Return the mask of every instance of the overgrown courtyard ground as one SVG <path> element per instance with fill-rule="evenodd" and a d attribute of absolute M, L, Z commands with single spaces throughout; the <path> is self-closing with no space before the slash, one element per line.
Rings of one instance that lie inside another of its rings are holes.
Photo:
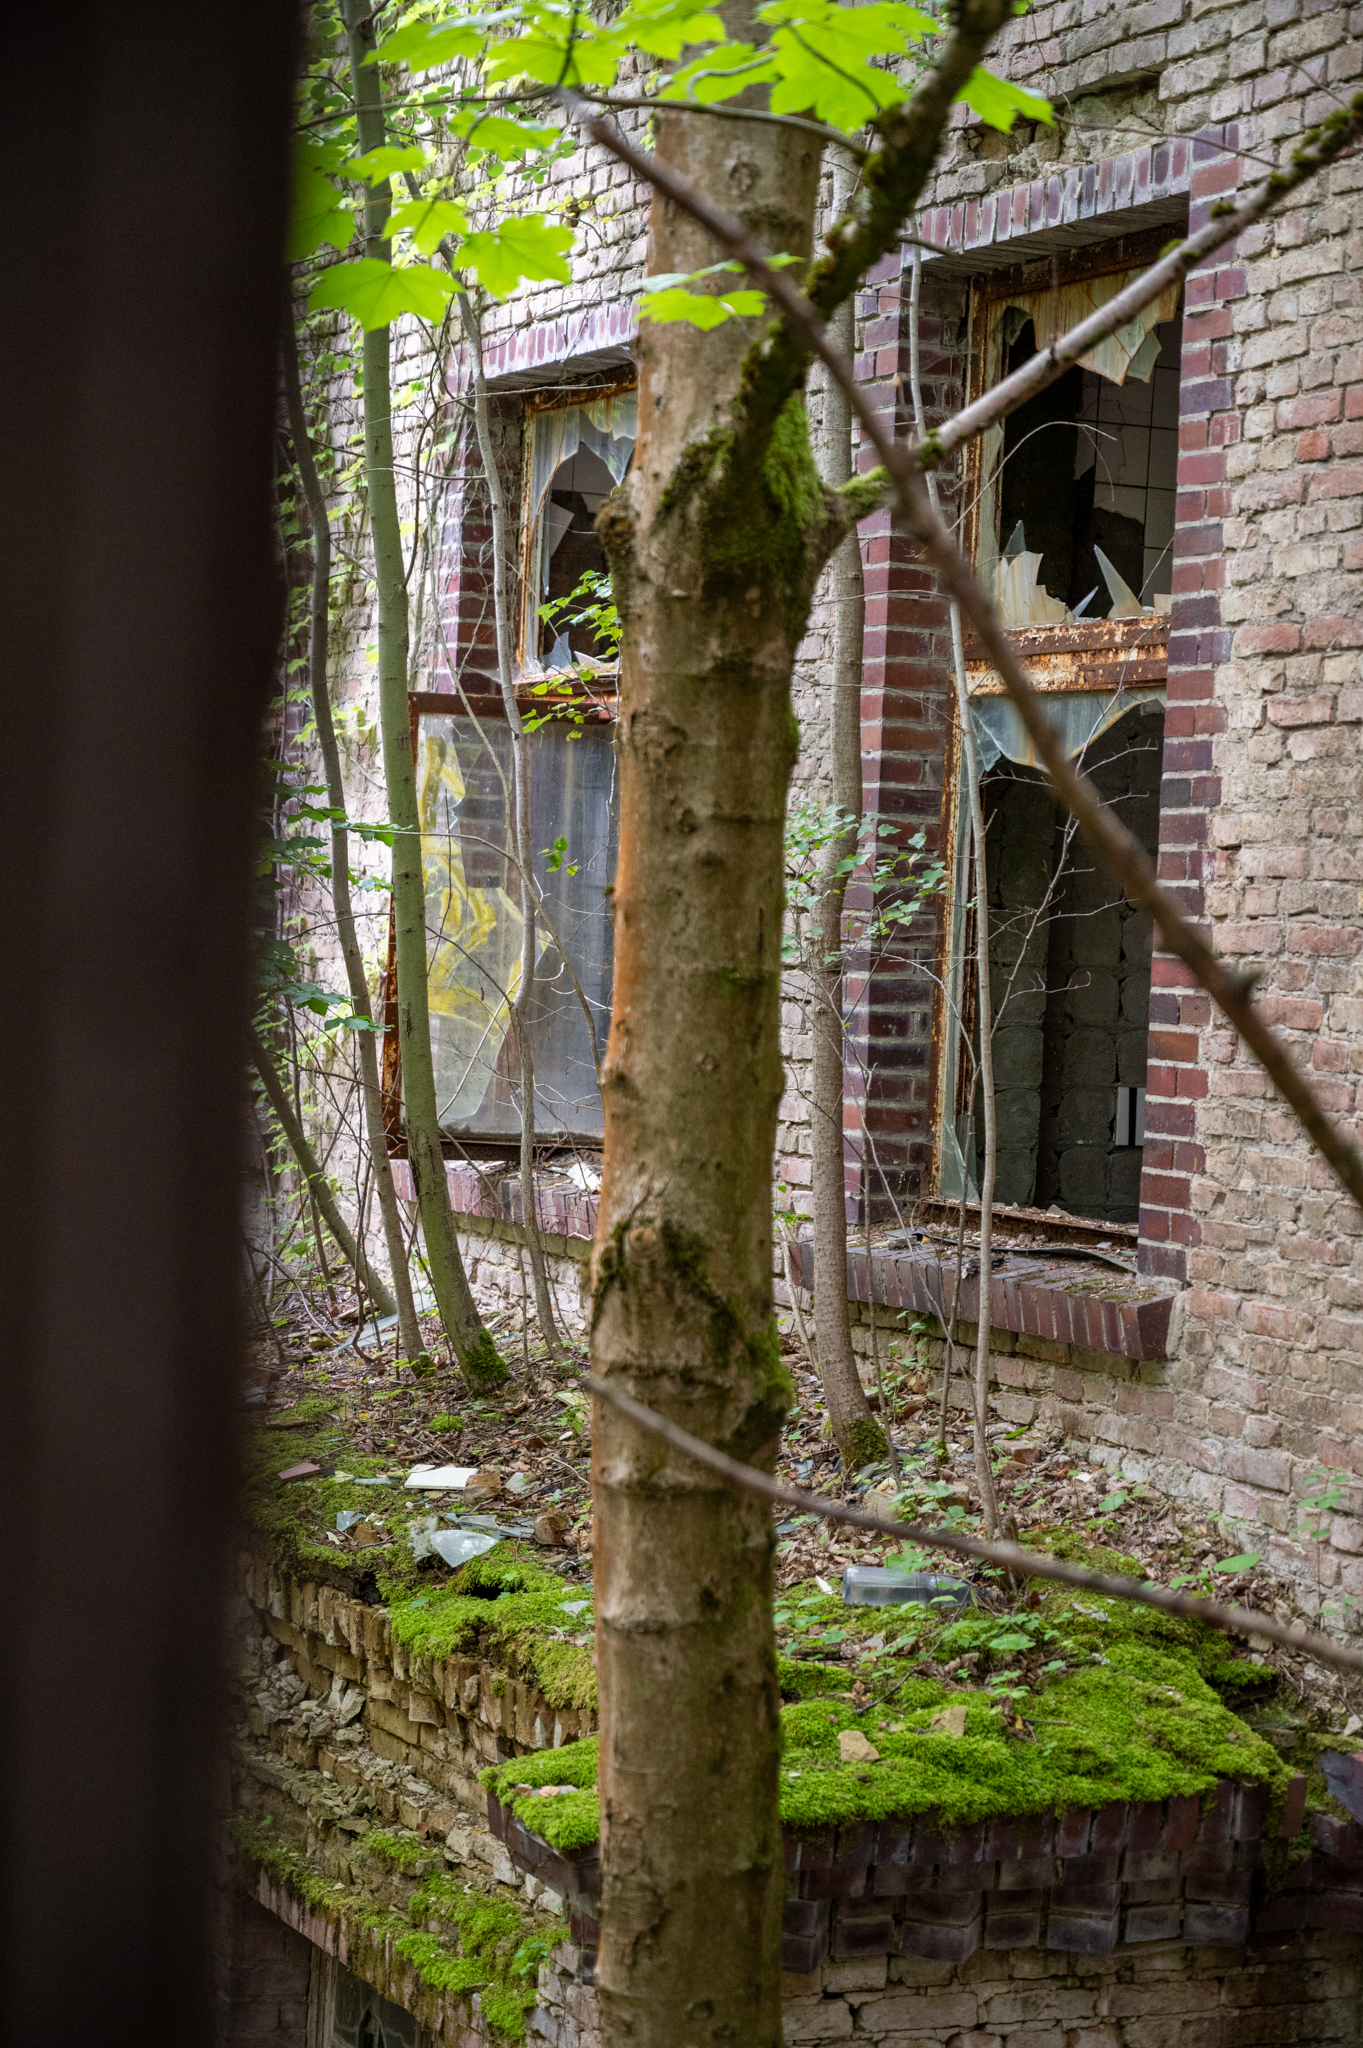
<path fill-rule="evenodd" d="M 370 1578 L 398 1600 L 456 1590 L 456 1578 L 436 1557 L 414 1566 L 405 1532 L 413 1518 L 431 1519 L 432 1500 L 401 1488 L 415 1463 L 458 1464 L 479 1474 L 468 1498 L 441 1497 L 437 1507 L 479 1517 L 503 1539 L 487 1563 L 517 1559 L 590 1592 L 589 1405 L 578 1384 L 586 1352 L 570 1344 L 556 1360 L 511 1317 L 492 1321 L 512 1376 L 495 1397 L 470 1398 L 452 1368 L 415 1376 L 357 1334 L 353 1300 L 314 1288 L 253 1354 L 247 1395 L 259 1495 L 307 1535 L 314 1570 L 327 1558 L 351 1583 Z M 945 1618 L 922 1610 L 846 1608 L 837 1597 L 842 1567 L 900 1559 L 901 1544 L 797 1515 L 777 1520 L 777 1620 L 787 1698 L 812 1686 L 859 1713 L 911 1680 L 990 1699 L 1018 1741 L 1037 1741 L 1036 1691 L 1057 1678 L 1053 1624 L 1027 1624 L 1055 1598 L 1054 1589 L 1010 1586 L 999 1575 L 924 1552 L 905 1559 L 972 1582 L 978 1618 L 940 1644 Z M 1307 1614 L 1293 1589 L 1254 1564 L 1226 1569 L 1243 1552 L 1243 1538 L 1139 1485 L 1123 1484 L 1052 1430 L 990 1426 L 1001 1511 L 1014 1518 L 1022 1541 L 1082 1559 L 1098 1551 L 1120 1554 L 1159 1584 L 1179 1583 L 1295 1621 L 1330 1627 L 1336 1616 Z M 847 1473 L 825 1431 L 819 1386 L 798 1348 L 786 1355 L 799 1397 L 784 1438 L 778 1475 L 830 1498 L 931 1522 L 974 1530 L 971 1435 L 955 1410 L 942 1438 L 939 1414 L 911 1360 L 892 1352 L 886 1379 L 889 1419 L 902 1466 L 898 1484 L 883 1465 Z M 1239 1714 L 1286 1759 L 1363 1730 L 1363 1684 L 1259 1640 L 1234 1645 L 1254 1682 L 1232 1688 Z M 303 1444 L 323 1466 L 322 1483 L 282 1486 L 276 1475 Z M 591 1636 L 578 1629 L 557 1635 L 586 1657 Z"/>

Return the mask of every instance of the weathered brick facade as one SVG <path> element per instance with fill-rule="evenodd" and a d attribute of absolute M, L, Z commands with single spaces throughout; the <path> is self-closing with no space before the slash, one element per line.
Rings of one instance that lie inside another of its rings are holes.
<path fill-rule="evenodd" d="M 1360 165 L 1345 162 L 1189 279 L 1185 298 L 1159 862 L 1163 877 L 1224 953 L 1259 973 L 1263 1001 L 1342 1119 L 1353 1120 L 1361 1008 L 1358 730 L 1363 723 L 1363 329 L 1359 309 Z M 1178 1299 L 1173 1354 L 1162 1364 L 1117 1362 L 1107 1400 L 1089 1378 L 1084 1406 L 1101 1456 L 1248 1530 L 1247 1540 L 1309 1590 L 1363 1597 L 1363 1307 L 1358 1218 L 1177 962 L 1154 956 L 1140 1222 L 1141 1272 Z M 1288 0 L 1149 0 L 1135 8 L 1049 0 L 1009 26 L 1001 62 L 1015 78 L 1046 89 L 1062 119 L 1004 138 L 959 116 L 917 229 L 925 245 L 920 336 L 929 419 L 956 407 L 972 377 L 971 283 L 994 269 L 1201 223 L 1213 204 L 1247 187 L 1305 125 L 1329 112 L 1363 65 L 1360 10 Z M 580 221 L 572 286 L 528 286 L 489 316 L 487 351 L 507 480 L 518 505 L 524 399 L 555 385 L 582 385 L 627 369 L 646 197 L 619 168 L 590 151 L 555 167 L 538 203 L 549 213 L 571 196 Z M 863 726 L 866 804 L 945 847 L 953 827 L 954 717 L 946 607 L 883 515 L 862 527 L 867 593 Z M 847 1090 L 849 1191 L 931 1193 L 937 1170 L 940 933 L 935 915 L 888 957 L 858 964 Z M 434 603 L 426 605 L 418 679 L 435 690 L 486 664 L 490 641 L 485 513 L 468 433 L 462 429 L 449 482 L 436 497 Z M 908 431 L 908 250 L 880 266 L 859 295 L 858 371 L 881 411 Z M 336 690 L 364 715 L 352 729 L 350 767 L 376 804 L 368 594 L 356 584 Z M 806 788 L 825 789 L 829 613 L 820 598 L 796 672 Z M 807 1041 L 795 988 L 786 1012 L 791 1084 L 784 1105 L 776 1167 L 798 1209 L 808 1195 Z M 1321 1552 L 1297 1535 L 1302 1493 L 1319 1466 L 1343 1471 L 1350 1483 Z M 1010 1403 L 1054 1399 L 1018 1386 L 1015 1348 L 999 1341 Z M 427 369 L 416 333 L 403 335 L 404 375 Z M 452 354 L 451 404 L 464 406 L 464 364 Z"/>

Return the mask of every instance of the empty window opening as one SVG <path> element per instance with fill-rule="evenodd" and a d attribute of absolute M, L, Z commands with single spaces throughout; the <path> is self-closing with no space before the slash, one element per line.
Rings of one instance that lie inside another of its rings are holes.
<path fill-rule="evenodd" d="M 1151 925 L 1099 867 L 1039 772 L 1002 756 L 982 784 L 987 829 L 991 999 L 998 1145 L 996 1199 L 1000 1204 L 1059 1208 L 1076 1216 L 1121 1224 L 1138 1221 L 1150 994 Z M 1153 857 L 1157 846 L 1164 715 L 1158 702 L 1145 700 L 1119 716 L 1085 751 L 1083 763 L 1100 793 Z M 975 1187 L 983 1170 L 983 1114 L 978 1091 L 966 1103 Z"/>
<path fill-rule="evenodd" d="M 982 458 L 979 565 L 991 581 L 1004 625 L 1013 628 L 1130 618 L 1168 612 L 1172 582 L 1181 336 L 1177 289 L 1172 287 L 1159 300 L 1015 412 L 987 436 Z M 1125 285 L 1133 271 L 1037 291 L 1022 290 L 997 297 L 986 307 L 986 356 L 994 377 L 1012 373 Z"/>
<path fill-rule="evenodd" d="M 440 1123 L 447 1136 L 513 1140 L 520 1132 L 520 1071 L 510 1012 L 521 987 L 525 927 L 508 825 L 511 749 L 506 723 L 487 712 L 474 717 L 424 710 L 419 718 L 417 774 L 425 877 L 431 1035 Z M 542 1137 L 600 1136 L 603 1126 L 596 1071 L 608 1028 L 613 964 L 612 928 L 605 893 L 615 871 L 616 777 L 611 724 L 554 717 L 527 738 L 531 799 L 530 855 L 542 911 L 535 921 L 535 979 L 528 1012 L 534 1065 L 536 1132 Z"/>
<path fill-rule="evenodd" d="M 637 397 L 631 390 L 602 396 L 585 403 L 542 410 L 530 415 L 527 475 L 527 516 L 526 603 L 522 634 L 524 667 L 535 672 L 566 670 L 576 663 L 608 661 L 614 651 L 580 615 L 609 594 L 606 554 L 595 530 L 595 519 L 607 497 L 628 471 L 637 432 Z"/>

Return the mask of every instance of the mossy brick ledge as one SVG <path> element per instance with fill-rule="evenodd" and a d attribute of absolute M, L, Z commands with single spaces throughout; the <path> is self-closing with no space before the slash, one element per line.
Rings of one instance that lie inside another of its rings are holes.
<path fill-rule="evenodd" d="M 978 1950 L 1040 1948 L 1097 1957 L 1151 1943 L 1229 1944 L 1306 1929 L 1363 1934 L 1363 1826 L 1315 1813 L 1302 1836 L 1307 1779 L 1297 1775 L 1270 1835 L 1270 1788 L 1221 1779 L 1211 1795 L 991 1821 L 941 1833 L 932 1817 L 784 1832 L 788 1890 L 783 1917 L 782 1968 L 797 1975 L 870 1956 L 904 1956 L 961 1965 Z M 488 1821 L 516 1865 L 562 1896 L 588 1971 L 599 1937 L 599 1860 L 595 1845 L 561 1852 L 533 1833 L 491 1794 Z"/>
<path fill-rule="evenodd" d="M 523 1752 L 555 1747 L 589 1736 L 595 1728 L 594 1704 L 571 1705 L 551 1700 L 540 1688 L 478 1654 L 430 1654 L 401 1639 L 401 1615 L 330 1586 L 297 1578 L 261 1555 L 247 1552 L 239 1557 L 239 1584 L 272 1638 L 286 1646 L 312 1694 L 325 1689 L 325 1674 L 363 1692 L 366 1733 L 379 1754 L 413 1766 L 452 1796 L 482 1804 L 477 1770 Z M 286 1753 L 300 1766 L 316 1764 L 316 1747 L 302 1734 L 286 1739 Z M 246 1718 L 254 1735 L 265 1732 L 259 1709 L 250 1705 Z M 482 1602 L 489 1615 L 499 1602 Z"/>

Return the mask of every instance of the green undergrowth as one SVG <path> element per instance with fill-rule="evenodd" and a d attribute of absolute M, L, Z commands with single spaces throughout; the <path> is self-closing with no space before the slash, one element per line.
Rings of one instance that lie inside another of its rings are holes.
<path fill-rule="evenodd" d="M 781 1657 L 783 1748 L 780 1793 L 782 1819 L 792 1828 L 929 1813 L 947 1829 L 987 1818 L 1208 1793 L 1220 1777 L 1265 1783 L 1280 1800 L 1292 1772 L 1270 1745 L 1233 1709 L 1273 1684 L 1273 1675 L 1201 1623 L 1057 1586 L 1024 1594 L 1013 1611 L 852 1608 L 805 1585 L 783 1596 L 776 1613 L 782 1642 L 807 1654 Z M 560 1849 L 581 1848 L 596 1837 L 588 1789 L 595 1785 L 596 1744 L 584 1742 L 496 1767 L 483 1780 L 526 1826 Z M 1139 1576 L 1136 1561 L 1065 1538 L 1053 1545 L 1101 1571 Z M 856 1730 L 878 1754 L 843 1760 L 839 1737 Z M 573 1784 L 575 1793 L 539 1799 L 535 1787 Z M 942 1668 L 965 1659 L 950 1676 Z"/>
<path fill-rule="evenodd" d="M 380 1905 L 371 1895 L 320 1875 L 292 1844 L 238 1815 L 228 1826 L 241 1853 L 314 1910 L 365 1932 L 416 1966 L 425 1987 L 434 1993 L 468 1998 L 476 1991 L 483 2014 L 495 2035 L 512 2043 L 524 2041 L 526 2016 L 535 2002 L 538 1967 L 567 1934 L 566 1924 L 535 1914 L 517 1898 L 485 1895 L 450 1875 L 430 1876 L 409 1898 L 405 1914 Z M 363 1847 L 401 1870 L 426 1853 L 421 1844 L 369 1832 Z"/>

